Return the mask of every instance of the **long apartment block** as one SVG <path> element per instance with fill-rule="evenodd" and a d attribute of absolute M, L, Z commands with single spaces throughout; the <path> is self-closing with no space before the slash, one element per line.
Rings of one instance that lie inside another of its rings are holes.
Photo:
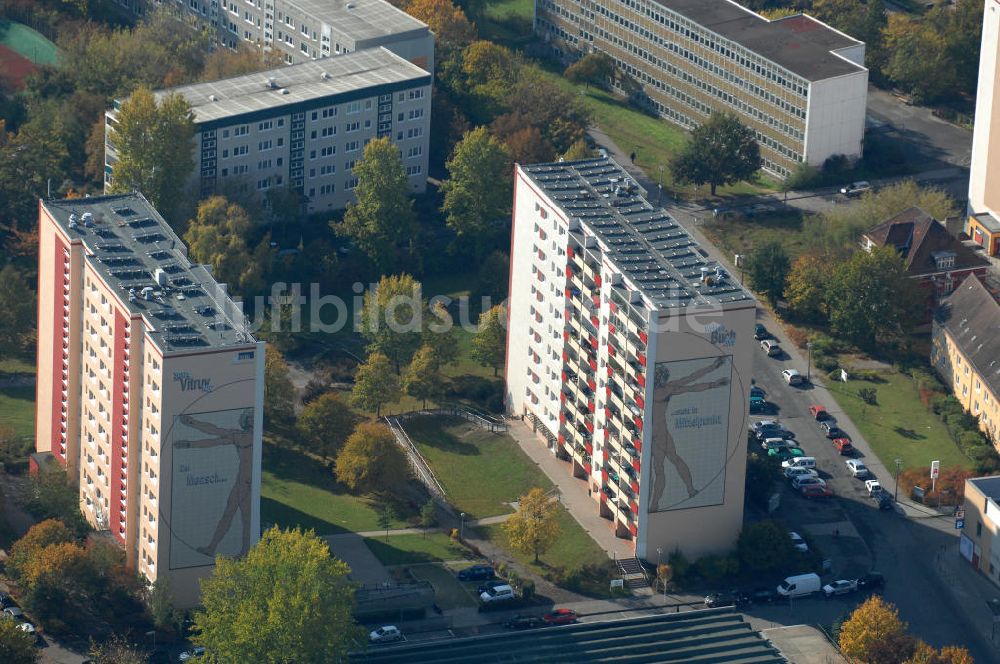
<path fill-rule="evenodd" d="M 243 313 L 205 267 L 190 263 L 180 239 L 140 194 L 42 201 L 39 210 L 39 279 L 36 451 L 53 455 L 79 483 L 81 512 L 92 526 L 113 536 L 125 549 L 127 563 L 150 581 L 167 580 L 179 607 L 197 606 L 200 580 L 211 572 L 216 554 L 240 556 L 259 538 L 264 346 L 248 332 Z"/>
<path fill-rule="evenodd" d="M 974 129 L 971 159 L 968 210 L 965 230 L 972 239 L 983 247 L 988 255 L 995 258 L 1000 256 L 1000 1 L 991 0 L 985 3 Z"/>
<path fill-rule="evenodd" d="M 434 37 L 427 25 L 384 0 L 115 0 L 124 8 L 140 16 L 160 6 L 166 6 L 209 26 L 215 31 L 220 44 L 236 49 L 242 42 L 282 53 L 288 65 L 383 46 L 429 71 L 434 70 Z"/>
<path fill-rule="evenodd" d="M 341 209 L 354 199 L 353 190 L 358 181 L 352 170 L 363 154 L 364 146 L 375 137 L 389 137 L 399 148 L 412 193 L 426 191 L 431 103 L 431 74 L 384 48 L 376 48 L 340 57 L 298 64 L 259 73 L 158 91 L 158 99 L 175 92 L 192 104 L 195 128 L 193 185 L 203 193 L 234 188 L 266 194 L 270 188 L 293 187 L 305 196 L 309 213 Z M 105 191 L 112 187 L 117 154 L 109 130 L 105 134 Z M 107 129 L 114 126 L 120 103 L 106 113 Z"/>
<path fill-rule="evenodd" d="M 567 471 L 587 484 L 596 509 L 620 538 L 631 540 L 637 556 L 649 559 L 678 548 L 690 557 L 729 549 L 742 527 L 748 402 L 756 302 L 722 266 L 713 262 L 673 218 L 647 201 L 644 192 L 615 161 L 605 159 L 526 166 L 516 168 L 506 376 L 506 407 L 511 415 L 524 417 L 554 456 L 565 461 Z"/>
<path fill-rule="evenodd" d="M 866 45 L 805 14 L 769 20 L 730 0 L 536 0 L 535 29 L 561 57 L 569 61 L 593 51 L 607 53 L 620 71 L 642 86 L 648 107 L 661 117 L 688 129 L 698 126 L 714 111 L 732 111 L 757 134 L 765 170 L 782 178 L 803 162 L 819 166 L 832 155 L 861 156 L 869 73 L 863 65 Z"/>

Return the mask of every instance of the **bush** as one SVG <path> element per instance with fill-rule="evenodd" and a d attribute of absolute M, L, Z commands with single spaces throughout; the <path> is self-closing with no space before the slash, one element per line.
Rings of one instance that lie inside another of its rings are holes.
<path fill-rule="evenodd" d="M 710 583 L 718 583 L 728 576 L 736 574 L 739 570 L 739 561 L 732 555 L 723 556 L 710 554 L 699 558 L 695 564 L 695 568 L 698 574 L 704 579 Z"/>
<path fill-rule="evenodd" d="M 796 347 L 804 348 L 809 339 L 808 335 L 806 331 L 796 327 L 789 327 L 786 331 L 787 336 Z"/>
<path fill-rule="evenodd" d="M 535 594 L 535 582 L 531 579 L 523 581 L 521 585 L 521 596 L 525 599 L 531 599 Z"/>
<path fill-rule="evenodd" d="M 850 161 L 846 155 L 842 154 L 836 154 L 827 158 L 824 162 L 822 168 L 824 174 L 833 175 L 839 175 L 844 173 L 850 169 Z"/>
<path fill-rule="evenodd" d="M 864 388 L 859 388 L 858 393 L 859 398 L 866 404 L 872 406 L 877 406 L 877 390 L 874 388 L 866 387 Z"/>
<path fill-rule="evenodd" d="M 675 549 L 668 557 L 668 563 L 674 570 L 674 577 L 677 579 L 682 579 L 688 576 L 691 570 L 691 564 L 679 549 Z"/>
<path fill-rule="evenodd" d="M 929 475 L 929 467 L 906 469 L 899 474 L 899 484 L 900 494 L 909 496 L 914 486 L 919 486 L 925 488 L 924 503 L 932 505 L 960 505 L 964 500 L 964 492 L 965 480 L 980 475 L 979 470 L 971 470 L 954 467 L 941 468 L 938 479 L 935 484 L 935 490 L 931 492 L 931 481 Z"/>
<path fill-rule="evenodd" d="M 813 355 L 813 364 L 820 370 L 827 373 L 833 372 L 839 368 L 839 362 L 833 357 L 823 354 L 817 354 L 814 350 Z"/>

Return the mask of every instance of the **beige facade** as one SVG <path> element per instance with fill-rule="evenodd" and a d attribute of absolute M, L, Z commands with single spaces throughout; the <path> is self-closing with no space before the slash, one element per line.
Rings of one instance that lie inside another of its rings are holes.
<path fill-rule="evenodd" d="M 189 264 L 184 246 L 141 195 L 132 195 L 41 202 L 39 223 L 40 253 L 38 351 L 37 450 L 51 452 L 79 482 L 81 512 L 95 529 L 110 533 L 125 549 L 127 563 L 150 581 L 167 580 L 179 606 L 188 607 L 198 604 L 198 579 L 211 573 L 215 554 L 241 555 L 259 536 L 260 453 L 263 393 L 263 345 L 246 332 L 242 315 L 203 268 Z"/>
<path fill-rule="evenodd" d="M 984 247 L 990 256 L 1000 255 L 1000 2 L 988 0 L 984 3 L 984 12 L 975 118 L 970 170 L 969 198 L 966 230 L 970 237 Z"/>
<path fill-rule="evenodd" d="M 984 477 L 966 480 L 965 486 L 964 521 L 960 536 L 960 554 L 975 568 L 989 578 L 993 584 L 1000 586 L 1000 504 L 1000 477 Z"/>
<path fill-rule="evenodd" d="M 679 549 L 692 558 L 732 547 L 742 526 L 746 448 L 747 409 L 755 303 L 721 267 L 703 260 L 694 241 L 665 211 L 652 207 L 621 167 L 607 158 L 588 161 L 521 166 L 516 169 L 506 373 L 506 406 L 511 415 L 524 416 L 553 455 L 565 461 L 571 474 L 587 484 L 596 509 L 616 535 L 631 542 L 638 557 L 655 560 L 658 552 Z"/>

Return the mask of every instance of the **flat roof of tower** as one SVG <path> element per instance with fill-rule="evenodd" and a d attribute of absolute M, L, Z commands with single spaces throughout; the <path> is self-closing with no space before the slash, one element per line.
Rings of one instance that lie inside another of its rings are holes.
<path fill-rule="evenodd" d="M 242 311 L 227 295 L 204 266 L 192 264 L 187 258 L 185 246 L 151 204 L 139 193 L 118 195 L 43 201 L 42 205 L 70 239 L 82 241 L 88 262 L 133 314 L 141 314 L 150 328 L 148 335 L 164 353 L 254 344 L 256 340 L 246 329 Z M 163 283 L 156 282 L 158 273 Z"/>
<path fill-rule="evenodd" d="M 834 51 L 863 43 L 810 16 L 801 13 L 771 21 L 729 0 L 655 0 L 658 4 L 723 37 L 728 39 L 810 81 L 816 81 L 861 71 L 865 68 L 835 54 Z"/>
<path fill-rule="evenodd" d="M 753 297 L 718 262 L 707 259 L 707 254 L 678 222 L 663 209 L 652 205 L 644 197 L 645 193 L 622 167 L 609 157 L 588 160 L 519 166 L 522 172 L 558 206 L 570 220 L 576 219 L 593 232 L 602 244 L 603 253 L 657 308 L 668 309 L 692 306 L 714 306 L 753 301 Z M 703 267 L 711 278 L 703 280 Z"/>
<path fill-rule="evenodd" d="M 386 49 L 380 47 L 230 78 L 160 90 L 155 93 L 158 100 L 172 93 L 181 94 L 191 105 L 195 121 L 199 124 L 305 102 L 403 82 L 419 83 L 424 79 L 429 86 L 432 77 L 428 72 Z"/>
<path fill-rule="evenodd" d="M 429 26 L 384 0 L 293 0 L 289 6 L 305 13 L 358 42 L 370 39 L 413 32 L 427 32 Z"/>

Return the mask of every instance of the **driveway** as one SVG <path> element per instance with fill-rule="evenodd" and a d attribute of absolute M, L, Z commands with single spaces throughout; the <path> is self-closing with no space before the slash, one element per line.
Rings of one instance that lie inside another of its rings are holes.
<path fill-rule="evenodd" d="M 971 162 L 971 150 L 972 132 L 961 128 L 935 117 L 929 108 L 906 104 L 889 93 L 870 85 L 868 90 L 867 119 L 869 129 L 895 140 L 911 163 L 921 164 L 924 170 L 957 166 L 968 168 Z"/>

